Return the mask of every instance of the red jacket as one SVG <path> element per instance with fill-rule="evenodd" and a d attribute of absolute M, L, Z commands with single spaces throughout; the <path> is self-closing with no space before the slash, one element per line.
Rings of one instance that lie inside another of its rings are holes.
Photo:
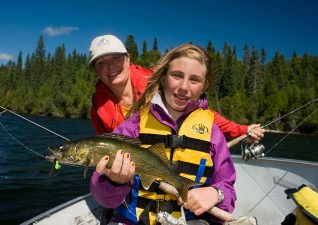
<path fill-rule="evenodd" d="M 124 122 L 124 116 L 121 107 L 118 103 L 116 98 L 111 91 L 103 82 L 99 80 L 96 85 L 96 91 L 93 97 L 93 103 L 90 112 L 91 118 L 95 129 L 97 134 L 108 133 L 112 132 L 117 126 Z M 146 86 L 148 79 L 152 72 L 149 70 L 137 65 L 131 64 L 129 69 L 133 88 L 136 99 L 138 101 Z M 225 118 L 221 116 L 216 112 L 214 112 L 215 116 L 215 122 L 226 137 L 227 136 L 233 138 L 238 137 L 247 133 L 248 126 L 238 124 Z"/>
<path fill-rule="evenodd" d="M 248 128 L 248 126 L 246 125 L 241 125 L 229 120 L 228 120 L 220 115 L 220 114 L 214 111 L 213 110 L 214 115 L 215 119 L 214 117 L 215 122 L 226 137 L 236 138 L 245 134 L 247 134 Z"/>

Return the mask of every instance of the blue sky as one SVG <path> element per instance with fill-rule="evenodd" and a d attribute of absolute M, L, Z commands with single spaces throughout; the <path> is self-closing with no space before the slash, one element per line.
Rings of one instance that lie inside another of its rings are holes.
<path fill-rule="evenodd" d="M 242 57 L 242 50 L 244 45 L 254 46 L 259 50 L 263 47 L 267 52 L 269 60 L 277 50 L 289 59 L 294 50 L 301 55 L 306 52 L 318 56 L 318 0 L 220 0 L 216 1 L 212 0 L 158 0 L 154 1 L 150 0 L 121 1 L 95 0 L 86 1 L 60 0 L 38 1 L 32 0 L 22 1 L 2 0 L 0 4 L 0 64 L 4 64 L 10 59 L 16 60 L 19 50 L 23 52 L 23 57 L 35 51 L 37 41 L 42 33 L 45 39 L 46 53 L 50 52 L 53 54 L 57 46 L 64 44 L 68 53 L 75 49 L 80 53 L 87 54 L 91 40 L 96 36 L 104 34 L 113 34 L 117 36 L 124 42 L 129 34 L 133 34 L 140 50 L 145 39 L 148 44 L 148 48 L 152 47 L 153 39 L 157 38 L 159 47 L 161 51 L 190 41 L 201 46 L 206 47 L 210 39 L 217 50 L 221 50 L 225 41 L 231 46 L 236 46 L 239 57 Z"/>

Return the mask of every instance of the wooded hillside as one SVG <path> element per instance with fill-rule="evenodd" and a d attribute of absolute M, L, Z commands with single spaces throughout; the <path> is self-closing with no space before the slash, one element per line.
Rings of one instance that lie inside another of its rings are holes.
<path fill-rule="evenodd" d="M 265 49 L 258 49 L 246 45 L 243 50 L 243 56 L 237 56 L 236 47 L 225 43 L 222 50 L 216 50 L 210 40 L 206 48 L 212 60 L 213 74 L 213 84 L 207 95 L 210 103 L 210 107 L 232 120 L 243 124 L 258 123 L 265 124 L 316 98 L 318 91 L 318 57 L 307 54 L 299 56 L 295 51 L 291 59 L 287 59 L 277 51 L 272 59 L 268 59 Z M 5 65 L 0 65 L 0 105 L 9 108 L 18 113 L 29 114 L 81 118 L 89 118 L 89 111 L 91 104 L 91 97 L 94 92 L 97 76 L 93 70 L 88 67 L 88 56 L 84 54 L 78 54 L 75 49 L 71 54 L 67 54 L 64 45 L 58 46 L 53 54 L 46 53 L 44 38 L 40 36 L 34 53 L 26 56 L 24 63 L 21 51 L 16 62 L 11 60 Z M 131 34 L 126 39 L 125 44 L 130 53 L 132 62 L 149 68 L 163 55 L 158 50 L 158 42 L 155 37 L 150 50 L 145 40 L 140 51 Z M 292 115 L 287 118 L 272 125 L 269 129 L 276 129 L 288 131 L 304 120 L 317 107 L 317 103 Z M 299 127 L 298 131 L 309 133 L 318 132 L 318 112 L 307 120 Z"/>

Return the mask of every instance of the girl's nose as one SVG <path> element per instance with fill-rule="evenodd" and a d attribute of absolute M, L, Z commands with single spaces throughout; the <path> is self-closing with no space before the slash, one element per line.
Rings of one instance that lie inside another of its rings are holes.
<path fill-rule="evenodd" d="M 189 86 L 188 81 L 189 80 L 183 79 L 180 83 L 179 88 L 183 90 L 187 90 Z"/>
<path fill-rule="evenodd" d="M 182 86 L 186 88 L 190 87 L 189 86 L 189 83 L 187 79 L 184 79 L 182 83 Z"/>

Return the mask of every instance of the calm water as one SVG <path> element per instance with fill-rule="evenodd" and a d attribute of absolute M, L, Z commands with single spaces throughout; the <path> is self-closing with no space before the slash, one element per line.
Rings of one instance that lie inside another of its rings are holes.
<path fill-rule="evenodd" d="M 49 181 L 48 176 L 50 169 L 50 163 L 21 146 L 0 127 L 0 224 L 18 224 L 31 218 L 40 213 L 85 193 L 89 192 L 89 179 L 83 180 L 83 168 L 63 166 L 58 175 Z M 0 116 L 0 121 L 11 134 L 29 148 L 43 155 L 48 155 L 47 146 L 64 142 L 64 140 L 15 116 L 5 113 Z M 318 135 L 292 135 L 285 140 L 275 149 L 268 156 L 291 158 L 313 161 L 318 161 Z M 94 135 L 95 133 L 89 120 L 78 120 L 61 118 L 41 117 L 28 117 L 27 118 L 69 139 L 74 139 L 82 137 Z M 280 134 L 267 134 L 262 142 L 268 150 L 285 135 Z M 239 154 L 239 145 L 231 151 Z"/>

